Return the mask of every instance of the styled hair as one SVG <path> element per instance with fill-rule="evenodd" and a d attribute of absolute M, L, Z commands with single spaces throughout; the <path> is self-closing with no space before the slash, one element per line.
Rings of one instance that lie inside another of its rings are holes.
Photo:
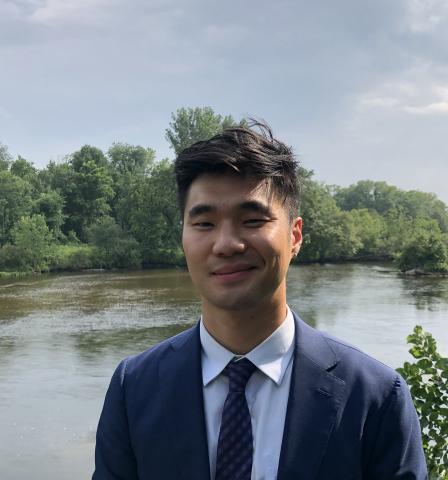
<path fill-rule="evenodd" d="M 234 126 L 225 129 L 220 133 L 207 140 L 198 142 L 183 150 L 177 157 L 175 161 L 175 173 L 178 191 L 178 197 L 181 214 L 183 215 L 189 188 L 196 178 L 204 174 L 232 174 L 244 176 L 261 180 L 268 179 L 275 194 L 287 210 L 291 220 L 298 215 L 299 201 L 298 163 L 295 159 L 292 149 L 274 138 L 271 129 L 266 123 L 252 120 L 248 126 Z"/>

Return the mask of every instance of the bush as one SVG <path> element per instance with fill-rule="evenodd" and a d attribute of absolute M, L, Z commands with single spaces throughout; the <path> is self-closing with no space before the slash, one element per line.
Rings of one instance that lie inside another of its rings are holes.
<path fill-rule="evenodd" d="M 413 269 L 418 269 L 427 272 L 444 272 L 448 271 L 448 250 L 442 234 L 435 232 L 420 232 L 408 243 L 405 246 L 402 251 L 398 256 L 396 260 L 396 264 L 401 271 L 405 271 Z"/>
<path fill-rule="evenodd" d="M 137 268 L 141 266 L 141 259 L 140 246 L 136 239 L 125 231 L 110 217 L 103 217 L 87 229 L 87 233 L 90 243 L 96 247 L 101 265 L 107 268 Z"/>
<path fill-rule="evenodd" d="M 11 232 L 14 243 L 21 253 L 23 259 L 22 263 L 29 267 L 34 271 L 39 272 L 48 270 L 48 259 L 50 255 L 51 245 L 53 237 L 42 215 L 33 215 L 29 217 L 22 217 L 14 226 Z"/>
<path fill-rule="evenodd" d="M 96 249 L 92 246 L 79 244 L 81 245 L 57 245 L 53 250 L 50 262 L 50 270 L 66 270 L 75 271 L 99 267 L 100 265 Z"/>
<path fill-rule="evenodd" d="M 436 342 L 430 333 L 424 332 L 421 326 L 416 326 L 412 334 L 407 338 L 407 342 L 413 345 L 409 352 L 417 361 L 413 363 L 405 362 L 403 367 L 396 370 L 407 380 L 420 421 L 422 432 L 423 447 L 425 452 L 430 479 L 448 479 L 448 358 L 441 356 L 437 351 Z"/>
<path fill-rule="evenodd" d="M 31 268 L 27 265 L 26 260 L 21 249 L 14 245 L 7 244 L 0 248 L 0 270 L 11 271 L 18 271 L 31 270 Z"/>

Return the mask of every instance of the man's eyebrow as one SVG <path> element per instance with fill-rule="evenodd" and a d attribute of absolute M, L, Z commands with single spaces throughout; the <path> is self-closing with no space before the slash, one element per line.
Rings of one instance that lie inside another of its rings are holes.
<path fill-rule="evenodd" d="M 247 201 L 240 204 L 239 207 L 240 209 L 255 212 L 262 214 L 266 216 L 271 216 L 272 212 L 268 205 L 266 205 L 258 201 L 254 200 L 250 201 Z"/>
<path fill-rule="evenodd" d="M 202 214 L 211 212 L 216 210 L 216 208 L 210 205 L 204 204 L 200 204 L 193 206 L 188 212 L 188 216 L 191 218 Z"/>

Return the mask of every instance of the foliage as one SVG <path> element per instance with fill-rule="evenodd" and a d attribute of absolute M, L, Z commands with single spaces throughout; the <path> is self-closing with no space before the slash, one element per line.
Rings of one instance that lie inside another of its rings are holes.
<path fill-rule="evenodd" d="M 0 248 L 0 270 L 9 271 L 24 271 L 29 269 L 27 265 L 26 260 L 23 255 L 21 249 L 14 245 L 8 243 Z"/>
<path fill-rule="evenodd" d="M 37 173 L 36 169 L 31 162 L 29 162 L 24 158 L 19 155 L 17 159 L 11 162 L 10 167 L 10 172 L 14 175 L 30 182 L 32 182 L 36 177 Z"/>
<path fill-rule="evenodd" d="M 303 184 L 302 214 L 304 226 L 304 235 L 303 246 L 299 261 L 324 261 L 345 259 L 354 256 L 362 246 L 360 240 L 356 237 L 354 227 L 349 215 L 338 207 L 331 193 L 330 188 L 322 184 L 315 182 L 308 178 Z"/>
<path fill-rule="evenodd" d="M 59 162 L 50 161 L 46 167 L 39 170 L 22 157 L 13 158 L 5 145 L 0 144 L 0 250 L 0 260 L 8 269 L 47 268 L 77 268 L 84 264 L 86 268 L 171 264 L 184 264 L 181 242 L 181 223 L 177 206 L 176 188 L 172 162 L 166 159 L 157 162 L 153 149 L 125 143 L 113 143 L 105 153 L 95 146 L 85 145 Z M 350 260 L 364 258 L 396 258 L 400 268 L 421 268 L 427 271 L 443 271 L 446 267 L 446 251 L 448 243 L 448 207 L 433 194 L 415 191 L 406 192 L 384 182 L 364 180 L 345 188 L 326 185 L 313 180 L 313 172 L 300 167 L 299 172 L 303 187 L 301 196 L 304 240 L 298 262 L 316 261 L 321 262 Z M 208 138 L 236 123 L 232 117 L 218 115 L 209 107 L 197 108 L 181 108 L 172 114 L 166 137 L 176 154 L 194 142 Z M 42 264 L 21 255 L 12 235 L 23 217 L 30 218 L 34 215 L 41 216 L 50 234 L 49 261 L 41 256 Z M 99 228 L 104 228 L 109 235 L 108 242 L 101 244 Z M 91 241 L 86 251 L 80 247 Z"/>
<path fill-rule="evenodd" d="M 32 207 L 32 189 L 28 182 L 14 175 L 9 171 L 0 171 L 0 246 L 11 241 L 11 230 L 14 225 L 21 217 L 30 215 Z"/>
<path fill-rule="evenodd" d="M 415 326 L 413 333 L 406 340 L 413 346 L 409 351 L 417 361 L 413 363 L 405 362 L 403 367 L 397 370 L 408 383 L 421 424 L 423 445 L 427 461 L 430 478 L 448 479 L 448 357 L 442 357 L 438 351 L 436 342 L 430 333 L 424 332 L 421 326 Z"/>
<path fill-rule="evenodd" d="M 36 213 L 43 215 L 48 226 L 53 233 L 56 239 L 61 236 L 61 228 L 67 215 L 63 214 L 65 202 L 61 194 L 57 191 L 48 191 L 40 194 L 34 204 L 34 209 Z"/>
<path fill-rule="evenodd" d="M 385 241 L 387 226 L 385 220 L 378 212 L 363 208 L 361 209 L 357 209 L 347 212 L 349 219 L 353 226 L 353 235 L 358 240 L 360 245 L 356 254 L 360 256 L 382 256 L 386 254 Z"/>
<path fill-rule="evenodd" d="M 396 259 L 396 265 L 402 271 L 407 271 L 413 269 L 419 270 L 423 272 L 448 272 L 448 251 L 447 242 L 438 229 L 436 224 L 437 229 L 432 230 L 423 230 L 419 231 L 406 243 L 401 252 Z"/>
<path fill-rule="evenodd" d="M 77 236 L 82 240 L 86 240 L 86 232 L 87 228 L 104 215 L 108 215 L 111 209 L 109 202 L 112 198 L 114 193 L 113 188 L 113 182 L 106 158 L 99 149 L 89 146 L 83 146 L 80 151 L 74 153 L 70 161 L 72 167 L 74 172 L 70 179 L 70 183 L 66 185 L 63 194 L 66 206 L 64 211 L 67 215 L 67 220 L 64 226 L 66 230 L 74 230 Z"/>
<path fill-rule="evenodd" d="M 4 171 L 8 170 L 12 161 L 12 157 L 8 150 L 8 147 L 0 142 L 0 171 Z"/>
<path fill-rule="evenodd" d="M 57 245 L 53 246 L 50 256 L 49 265 L 51 270 L 67 270 L 76 271 L 101 267 L 100 262 L 97 256 L 97 251 L 93 246 L 84 244 L 69 244 L 67 245 Z"/>
<path fill-rule="evenodd" d="M 148 173 L 154 162 L 155 158 L 155 151 L 149 148 L 145 148 L 140 146 L 134 146 L 124 143 L 114 143 L 108 150 L 107 154 L 110 159 L 110 164 L 113 172 L 117 175 L 131 174 L 134 175 L 140 175 Z"/>
<path fill-rule="evenodd" d="M 101 267 L 105 267 L 109 268 L 113 267 L 124 268 L 126 267 L 131 268 L 140 267 L 141 263 L 141 257 L 138 242 L 131 236 L 123 231 L 113 218 L 109 217 L 103 217 L 88 228 L 88 236 L 90 243 L 97 248 L 97 256 L 101 263 Z"/>
<path fill-rule="evenodd" d="M 172 120 L 166 130 L 166 138 L 177 155 L 184 149 L 196 142 L 208 139 L 215 135 L 227 127 L 234 125 L 235 121 L 230 115 L 224 117 L 214 112 L 212 108 L 208 107 L 196 108 L 181 108 L 171 115 Z"/>
<path fill-rule="evenodd" d="M 34 271 L 42 271 L 48 268 L 47 262 L 50 254 L 50 247 L 52 240 L 52 235 L 42 215 L 33 215 L 29 217 L 22 217 L 12 229 L 12 237 L 15 245 L 20 252 L 24 263 Z"/>

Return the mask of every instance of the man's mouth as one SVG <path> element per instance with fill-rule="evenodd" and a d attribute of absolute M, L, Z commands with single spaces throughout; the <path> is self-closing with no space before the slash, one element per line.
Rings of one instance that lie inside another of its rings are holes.
<path fill-rule="evenodd" d="M 234 276 L 238 274 L 242 274 L 246 272 L 250 271 L 257 268 L 249 264 L 243 263 L 236 264 L 231 264 L 215 269 L 211 274 L 220 277 L 227 277 Z"/>

